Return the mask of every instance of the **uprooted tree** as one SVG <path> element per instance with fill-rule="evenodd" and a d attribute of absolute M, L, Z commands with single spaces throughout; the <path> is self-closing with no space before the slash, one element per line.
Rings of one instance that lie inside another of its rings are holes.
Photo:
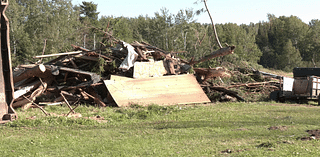
<path fill-rule="evenodd" d="M 191 66 L 198 63 L 207 61 L 214 58 L 227 55 L 229 54 L 233 54 L 234 50 L 235 50 L 235 46 L 228 46 L 230 45 L 226 44 L 227 47 L 222 47 L 221 42 L 220 44 L 219 38 L 217 33 L 216 28 L 213 22 L 212 17 L 208 8 L 208 6 L 206 0 L 201 1 L 204 3 L 205 7 L 206 10 L 210 18 L 214 33 L 215 37 L 215 39 L 220 49 L 215 51 L 210 54 L 206 56 L 205 56 L 197 61 L 194 60 L 194 57 L 192 58 L 188 64 Z M 211 69 L 211 68 L 205 71 L 208 73 L 203 75 L 207 76 L 206 77 L 205 81 L 207 78 L 208 80 L 208 76 L 213 76 L 218 77 L 216 72 L 215 69 Z"/>

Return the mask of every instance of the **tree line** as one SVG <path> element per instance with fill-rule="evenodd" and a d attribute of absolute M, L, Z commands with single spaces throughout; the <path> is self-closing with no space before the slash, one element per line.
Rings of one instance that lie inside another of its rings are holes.
<path fill-rule="evenodd" d="M 77 45 L 91 49 L 99 49 L 101 45 L 108 46 L 114 46 L 106 38 L 106 32 L 112 34 L 114 38 L 130 43 L 134 41 L 143 41 L 167 51 L 184 52 L 179 54 L 179 57 L 186 59 L 199 58 L 219 49 L 214 37 L 214 33 L 211 24 L 203 24 L 196 21 L 197 12 L 192 9 L 184 9 L 175 14 L 171 13 L 165 8 L 155 13 L 153 17 L 145 16 L 140 16 L 133 18 L 123 17 L 103 16 L 98 19 L 97 5 L 93 2 L 83 2 L 78 6 L 72 4 L 70 0 L 11 0 L 8 9 L 6 13 L 9 19 L 10 25 L 10 40 L 13 65 L 23 64 L 36 61 L 31 58 L 36 55 L 41 55 L 43 51 L 47 54 L 64 52 L 72 50 L 71 44 Z M 268 68 L 290 71 L 295 67 L 309 67 L 320 66 L 320 21 L 315 19 L 306 24 L 302 20 L 295 16 L 288 17 L 284 16 L 277 17 L 272 14 L 268 14 L 268 21 L 264 21 L 257 23 L 244 24 L 238 25 L 234 23 L 216 24 L 218 35 L 221 42 L 236 46 L 234 54 L 214 59 L 196 66 L 208 67 L 218 66 L 225 61 L 236 63 L 245 62 L 251 65 L 261 65 Z"/>

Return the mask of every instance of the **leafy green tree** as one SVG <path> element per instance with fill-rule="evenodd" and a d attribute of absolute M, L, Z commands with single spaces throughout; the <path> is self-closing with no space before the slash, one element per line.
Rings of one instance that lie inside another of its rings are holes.
<path fill-rule="evenodd" d="M 300 66 L 302 62 L 302 58 L 301 57 L 298 49 L 296 49 L 294 45 L 290 39 L 288 39 L 288 40 L 282 49 L 282 53 L 281 54 L 277 56 L 276 60 L 278 61 L 277 68 L 286 71 L 292 71 L 294 67 L 298 67 Z"/>
<path fill-rule="evenodd" d="M 131 24 L 129 18 L 121 17 L 117 18 L 112 20 L 113 29 L 112 27 L 114 37 L 116 37 L 116 38 L 127 42 L 130 43 L 134 41 L 133 36 L 133 29 L 131 28 Z"/>
<path fill-rule="evenodd" d="M 229 55 L 224 57 L 227 61 L 231 61 L 235 60 L 240 61 L 244 61 L 253 63 L 257 64 L 262 54 L 262 53 L 258 47 L 255 42 L 256 30 L 257 28 L 253 25 L 249 26 L 245 25 L 238 26 L 237 24 L 232 23 L 228 23 L 223 25 L 222 24 L 218 25 L 216 25 L 219 36 L 221 43 L 227 43 L 230 45 L 235 45 L 236 47 L 235 52 L 233 55 Z M 216 46 L 216 49 L 218 49 L 218 46 Z"/>
<path fill-rule="evenodd" d="M 145 16 L 145 17 L 141 15 L 134 19 L 130 19 L 132 20 L 132 27 L 130 28 L 133 28 L 133 38 L 137 40 L 138 41 L 144 41 L 148 42 L 147 39 L 149 39 L 149 24 L 148 24 L 150 20 L 151 19 L 147 16 Z"/>
<path fill-rule="evenodd" d="M 268 14 L 269 23 L 259 24 L 259 28 L 257 36 L 257 43 L 262 51 L 263 53 L 262 58 L 261 56 L 260 62 L 263 66 L 277 69 L 288 70 L 295 66 L 301 65 L 301 60 L 308 60 L 308 56 L 309 52 L 305 42 L 308 31 L 308 25 L 302 22 L 298 17 L 294 16 L 287 17 L 283 16 L 278 18 L 271 14 Z M 296 63 L 296 65 L 291 61 L 294 59 L 284 59 L 284 55 L 288 57 L 291 55 L 296 57 L 294 60 Z M 288 50 L 292 51 L 289 54 Z"/>
<path fill-rule="evenodd" d="M 309 61 L 320 62 L 320 20 L 313 19 L 309 24 L 310 28 L 306 38 L 305 46 L 306 46 L 308 53 L 305 53 L 303 54 L 304 60 Z"/>
<path fill-rule="evenodd" d="M 258 26 L 258 32 L 256 36 L 256 43 L 261 51 L 262 51 L 262 57 L 261 55 L 260 60 L 258 63 L 266 67 L 274 67 L 277 61 L 274 59 L 275 55 L 274 49 L 269 41 L 269 35 L 271 24 L 268 22 L 260 22 L 256 25 Z"/>
<path fill-rule="evenodd" d="M 32 48 L 32 43 L 30 40 L 29 35 L 25 30 L 25 17 L 29 14 L 28 10 L 26 10 L 24 6 L 21 5 L 14 0 L 15 1 L 10 1 L 10 4 L 6 12 L 6 16 L 7 15 L 9 19 L 10 29 L 10 43 L 12 54 L 12 58 L 13 66 L 15 66 L 20 63 L 24 61 L 24 58 L 28 57 L 27 52 L 31 50 Z"/>
<path fill-rule="evenodd" d="M 28 60 L 32 60 L 31 58 L 36 55 L 41 55 L 45 40 L 47 41 L 45 54 L 53 53 L 64 52 L 70 49 L 70 44 L 76 42 L 77 39 L 76 34 L 76 29 L 78 25 L 77 18 L 78 13 L 73 9 L 73 6 L 70 0 L 51 1 L 47 0 L 18 0 L 10 2 L 10 7 L 8 11 L 8 16 L 12 21 L 12 27 L 11 27 L 13 48 L 12 49 L 18 62 L 25 62 L 27 58 Z"/>

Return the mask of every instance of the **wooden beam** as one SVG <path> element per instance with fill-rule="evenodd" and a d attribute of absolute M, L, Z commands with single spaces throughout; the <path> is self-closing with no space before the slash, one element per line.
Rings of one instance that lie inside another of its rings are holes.
<path fill-rule="evenodd" d="M 59 53 L 55 54 L 43 55 L 32 57 L 36 59 L 39 58 L 45 58 L 52 57 L 61 56 L 74 55 L 79 54 L 83 51 L 77 51 L 73 52 Z"/>
<path fill-rule="evenodd" d="M 23 80 L 26 79 L 33 77 L 40 77 L 42 78 L 47 77 L 49 76 L 45 76 L 46 68 L 43 64 L 39 64 L 41 65 L 38 65 L 30 69 L 25 70 L 24 72 L 17 76 L 14 76 L 13 78 L 13 82 L 15 83 Z"/>
<path fill-rule="evenodd" d="M 236 46 L 227 46 L 229 47 L 222 48 L 216 51 L 215 51 L 208 55 L 204 57 L 197 61 L 194 61 L 194 57 L 188 64 L 191 66 L 195 64 L 210 60 L 211 59 L 218 57 L 227 55 L 232 54 L 233 54 L 235 47 Z"/>

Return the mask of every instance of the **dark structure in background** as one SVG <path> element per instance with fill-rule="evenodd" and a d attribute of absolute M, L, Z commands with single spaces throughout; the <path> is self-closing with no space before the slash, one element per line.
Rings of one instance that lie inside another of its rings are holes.
<path fill-rule="evenodd" d="M 5 14 L 6 9 L 8 6 L 8 0 L 1 0 L 0 4 L 1 12 L 1 43 L 0 68 L 0 118 L 0 123 L 2 123 L 16 119 L 16 114 L 11 105 L 13 101 L 14 87 L 13 82 L 13 78 L 11 64 L 10 48 L 9 39 L 9 23 L 8 19 Z"/>

